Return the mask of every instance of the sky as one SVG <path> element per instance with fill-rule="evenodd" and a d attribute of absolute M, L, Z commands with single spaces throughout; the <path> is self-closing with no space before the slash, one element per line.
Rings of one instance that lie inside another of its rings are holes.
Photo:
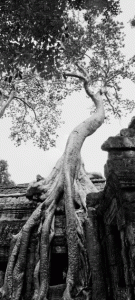
<path fill-rule="evenodd" d="M 3 159 L 7 161 L 9 166 L 9 172 L 11 175 L 11 179 L 17 184 L 30 182 L 36 179 L 36 175 L 39 174 L 44 177 L 48 176 L 57 161 L 63 153 L 67 139 L 72 129 L 82 121 L 89 117 L 89 113 L 91 100 L 86 98 L 84 90 L 80 92 L 75 92 L 70 96 L 67 97 L 64 101 L 62 113 L 62 119 L 65 122 L 57 132 L 59 136 L 57 140 L 56 147 L 46 151 L 44 151 L 34 146 L 30 141 L 18 147 L 15 146 L 13 142 L 8 138 L 10 133 L 10 119 L 5 118 L 0 120 L 0 159 Z M 109 125 L 105 123 L 91 136 L 86 139 L 82 148 L 81 154 L 87 171 L 91 172 L 95 171 L 100 172 L 104 175 L 104 165 L 107 159 L 107 153 L 101 150 L 101 146 L 106 139 L 110 136 L 114 136 L 119 133 L 120 130 L 127 127 L 133 115 L 135 115 L 135 110 L 125 118 L 121 118 L 121 120 L 117 120 L 112 117 Z M 123 12 L 119 17 L 119 20 L 124 22 L 126 35 L 124 53 L 128 58 L 135 54 L 135 28 L 131 28 L 129 20 L 133 18 L 135 14 L 135 0 L 120 0 L 121 8 Z M 123 96 L 131 99 L 135 99 L 135 84 L 125 79 L 123 87 Z"/>

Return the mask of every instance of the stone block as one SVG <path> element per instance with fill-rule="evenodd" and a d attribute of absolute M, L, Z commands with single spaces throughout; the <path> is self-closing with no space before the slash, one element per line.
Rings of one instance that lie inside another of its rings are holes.
<path fill-rule="evenodd" d="M 134 150 L 135 150 L 135 137 L 116 136 L 114 137 L 110 137 L 105 141 L 101 147 L 102 150 L 110 152 L 108 151 L 110 151 L 114 150 L 119 149 L 120 151 L 125 149 Z"/>

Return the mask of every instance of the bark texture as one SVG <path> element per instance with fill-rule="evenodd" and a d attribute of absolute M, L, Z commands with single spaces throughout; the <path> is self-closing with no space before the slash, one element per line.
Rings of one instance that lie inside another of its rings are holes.
<path fill-rule="evenodd" d="M 46 300 L 48 296 L 49 282 L 50 258 L 50 246 L 54 235 L 55 217 L 55 211 L 60 200 L 64 201 L 66 220 L 66 233 L 68 249 L 68 269 L 66 277 L 66 287 L 63 296 L 63 300 L 68 300 L 77 297 L 89 298 L 89 291 L 88 291 L 90 276 L 90 271 L 86 249 L 85 227 L 86 211 L 86 195 L 91 192 L 96 192 L 96 189 L 86 174 L 80 155 L 81 148 L 86 137 L 94 133 L 104 120 L 104 110 L 102 100 L 103 89 L 94 95 L 89 89 L 86 74 L 80 65 L 79 70 L 85 75 L 68 73 L 64 76 L 72 76 L 83 80 L 86 92 L 94 102 L 96 107 L 96 112 L 89 118 L 77 126 L 71 133 L 68 139 L 64 153 L 55 166 L 48 178 L 40 180 L 30 185 L 27 191 L 27 197 L 31 198 L 34 196 L 35 201 L 37 200 L 37 207 L 21 230 L 12 240 L 9 259 L 4 282 L 1 292 L 6 299 L 18 300 L 23 299 Z"/>

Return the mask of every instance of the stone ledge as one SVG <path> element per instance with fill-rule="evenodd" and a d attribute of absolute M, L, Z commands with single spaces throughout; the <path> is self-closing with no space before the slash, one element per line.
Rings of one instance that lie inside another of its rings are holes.
<path fill-rule="evenodd" d="M 27 189 L 28 185 L 28 183 L 24 183 L 24 184 L 13 185 L 9 186 L 11 185 L 6 186 L 0 185 L 0 194 L 9 194 L 21 192 L 19 193 L 25 193 Z"/>
<path fill-rule="evenodd" d="M 119 149 L 120 151 L 123 150 L 134 150 L 135 152 L 135 137 L 116 136 L 114 137 L 110 137 L 105 141 L 101 147 L 102 150 L 104 151 L 108 151 L 108 152 L 113 150 L 114 148 L 114 150 Z"/>

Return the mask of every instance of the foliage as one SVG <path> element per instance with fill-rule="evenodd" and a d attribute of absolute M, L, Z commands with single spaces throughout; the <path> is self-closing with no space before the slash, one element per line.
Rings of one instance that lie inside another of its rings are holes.
<path fill-rule="evenodd" d="M 10 174 L 8 172 L 8 165 L 7 161 L 3 160 L 0 160 L 0 184 L 4 186 L 10 185 L 14 185 L 15 184 L 10 178 Z"/>
<path fill-rule="evenodd" d="M 63 52 L 63 58 L 66 65 L 80 62 L 84 66 L 86 71 L 89 78 L 89 82 L 93 87 L 97 86 L 107 86 L 107 91 L 105 94 L 104 100 L 107 114 L 107 118 L 112 112 L 116 117 L 120 117 L 123 112 L 124 107 L 125 112 L 132 111 L 135 106 L 134 100 L 122 99 L 121 91 L 123 79 L 128 78 L 134 81 L 135 75 L 135 70 L 130 59 L 128 62 L 123 54 L 122 49 L 124 46 L 124 42 L 123 23 L 117 21 L 111 16 L 106 17 L 102 15 L 100 18 L 96 18 L 91 15 L 85 13 L 81 15 L 82 21 L 82 27 L 81 27 L 79 19 L 76 22 L 73 15 L 69 20 L 68 26 L 73 33 L 70 37 L 66 39 L 64 43 L 65 49 Z"/>
<path fill-rule="evenodd" d="M 30 139 L 38 146 L 46 151 L 51 145 L 51 147 L 55 145 L 56 137 L 57 137 L 56 130 L 61 123 L 61 114 L 62 100 L 75 88 L 74 84 L 73 87 L 67 86 L 63 76 L 58 80 L 55 76 L 50 80 L 45 81 L 37 72 L 32 73 L 29 69 L 21 71 L 23 72 L 22 79 L 19 75 L 16 79 L 16 74 L 8 77 L 4 76 L 1 80 L 1 91 L 2 95 L 1 98 L 6 105 L 11 93 L 14 89 L 14 96 L 12 101 L 9 106 L 6 110 L 5 115 L 11 117 L 12 121 L 11 133 L 11 137 L 15 142 L 15 144 L 20 145 L 22 140 L 25 142 Z M 9 82 L 11 77 L 13 79 Z"/>
<path fill-rule="evenodd" d="M 135 15 L 134 18 L 129 22 L 131 22 L 131 26 L 134 27 L 135 27 Z"/>
<path fill-rule="evenodd" d="M 128 78 L 132 79 L 132 73 L 130 69 L 130 62 L 128 62 L 123 54 L 122 49 L 124 46 L 124 42 L 123 23 L 116 21 L 111 17 L 107 18 L 109 19 L 104 20 L 100 23 L 95 26 L 93 37 L 94 42 L 92 48 L 92 53 L 89 64 L 88 69 L 90 76 L 90 81 L 92 84 L 99 83 L 108 87 L 105 99 L 104 97 L 106 110 L 110 115 L 111 111 L 117 117 L 121 117 L 124 112 L 131 111 L 135 106 L 134 101 L 127 99 L 123 99 L 121 91 L 123 79 Z"/>
<path fill-rule="evenodd" d="M 70 79 L 68 86 L 62 75 L 65 64 L 67 70 L 71 69 L 71 63 L 78 57 L 87 51 L 91 46 L 94 41 L 88 41 L 85 26 L 76 16 L 82 14 L 82 9 L 86 9 L 91 17 L 91 24 L 99 13 L 103 12 L 104 15 L 109 14 L 117 14 L 119 8 L 118 1 L 101 1 L 84 1 L 51 1 L 28 1 L 18 2 L 9 0 L 1 3 L 0 10 L 1 8 L 0 50 L 1 56 L 0 69 L 1 73 L 0 88 L 0 102 L 1 112 L 0 116 L 6 115 L 12 117 L 11 137 L 18 146 L 22 140 L 26 141 L 31 138 L 35 144 L 46 150 L 51 146 L 55 146 L 56 134 L 56 130 L 61 122 L 60 116 L 62 100 L 74 90 L 80 89 L 81 85 L 76 80 Z M 87 17 L 86 10 L 85 11 L 85 17 Z M 73 13 L 72 17 L 69 16 Z"/>
<path fill-rule="evenodd" d="M 120 1 L 118 0 L 110 0 L 112 1 L 104 0 L 95 0 L 97 1 L 89 0 L 84 1 L 80 0 L 81 1 L 75 0 L 69 0 L 70 5 L 72 8 L 81 9 L 86 9 L 96 15 L 97 15 L 103 12 L 104 16 L 108 16 L 109 14 L 116 15 L 120 12 Z"/>
<path fill-rule="evenodd" d="M 42 76 L 51 77 L 55 70 L 54 59 L 59 53 L 56 45 L 60 40 L 67 17 L 67 12 L 72 8 L 82 9 L 83 8 L 91 10 L 90 13 L 109 12 L 114 14 L 118 14 L 119 4 L 119 0 L 108 0 L 96 1 L 92 0 L 86 1 L 81 0 L 79 1 L 69 0 L 71 1 L 61 0 L 57 1 L 57 0 L 50 1 L 50 0 L 43 1 L 43 0 L 38 1 L 26 0 L 21 1 L 9 0 L 7 1 L 1 1 L 0 8 L 1 15 L 0 22 L 0 72 L 10 70 L 17 66 L 30 66 L 37 69 L 40 73 L 42 70 Z"/>
<path fill-rule="evenodd" d="M 82 88 L 79 80 L 68 79 L 68 86 L 63 77 L 63 71 L 75 71 L 75 66 L 79 63 L 84 66 L 89 78 L 89 82 L 93 87 L 101 85 L 106 85 L 108 89 L 104 97 L 107 116 L 113 112 L 115 116 L 120 117 L 123 106 L 126 111 L 131 111 L 134 107 L 134 101 L 127 99 L 122 99 L 121 92 L 121 82 L 123 78 L 134 78 L 134 71 L 130 71 L 131 62 L 126 62 L 124 55 L 122 53 L 122 48 L 124 44 L 123 24 L 116 21 L 111 15 L 118 13 L 118 1 L 109 1 L 110 6 L 106 5 L 108 1 L 102 1 L 101 7 L 98 2 L 88 1 L 71 1 L 67 3 L 59 1 L 59 6 L 53 1 L 51 10 L 45 6 L 44 10 L 42 10 L 43 2 L 32 2 L 29 0 L 28 4 L 20 2 L 18 8 L 13 1 L 9 1 L 7 5 L 13 6 L 13 14 L 7 14 L 8 24 L 14 25 L 17 20 L 17 15 L 20 10 L 19 18 L 21 18 L 18 31 L 9 31 L 9 35 L 6 40 L 6 30 L 4 29 L 6 42 L 5 45 L 9 51 L 7 55 L 3 59 L 3 50 L 1 51 L 3 67 L 7 71 L 2 73 L 1 82 L 1 86 L 2 96 L 5 104 L 10 96 L 11 90 L 15 89 L 15 96 L 5 114 L 12 117 L 11 137 L 17 145 L 31 138 L 34 143 L 45 150 L 54 145 L 57 136 L 56 131 L 61 122 L 61 105 L 64 98 L 73 91 Z M 45 29 L 45 26 L 40 27 L 45 21 L 43 12 L 45 9 L 51 20 L 59 13 L 59 21 L 53 32 L 52 28 L 48 22 Z M 11 58 L 10 52 L 19 54 L 12 57 L 11 62 L 7 61 L 7 67 L 4 61 L 6 57 Z M 38 26 L 40 26 L 39 35 L 36 35 Z M 83 11 L 84 5 L 89 9 Z M 42 19 L 38 17 L 42 11 Z M 24 16 L 24 7 L 27 12 Z M 21 49 L 20 45 L 23 40 L 23 45 Z M 26 37 L 26 28 L 27 26 L 27 40 Z M 24 17 L 25 22 L 22 21 L 22 17 Z M 31 53 L 35 55 L 30 58 Z M 47 0 L 43 5 L 47 5 Z M 26 66 L 22 67 L 23 63 Z M 44 37 L 44 40 L 40 37 Z"/>

